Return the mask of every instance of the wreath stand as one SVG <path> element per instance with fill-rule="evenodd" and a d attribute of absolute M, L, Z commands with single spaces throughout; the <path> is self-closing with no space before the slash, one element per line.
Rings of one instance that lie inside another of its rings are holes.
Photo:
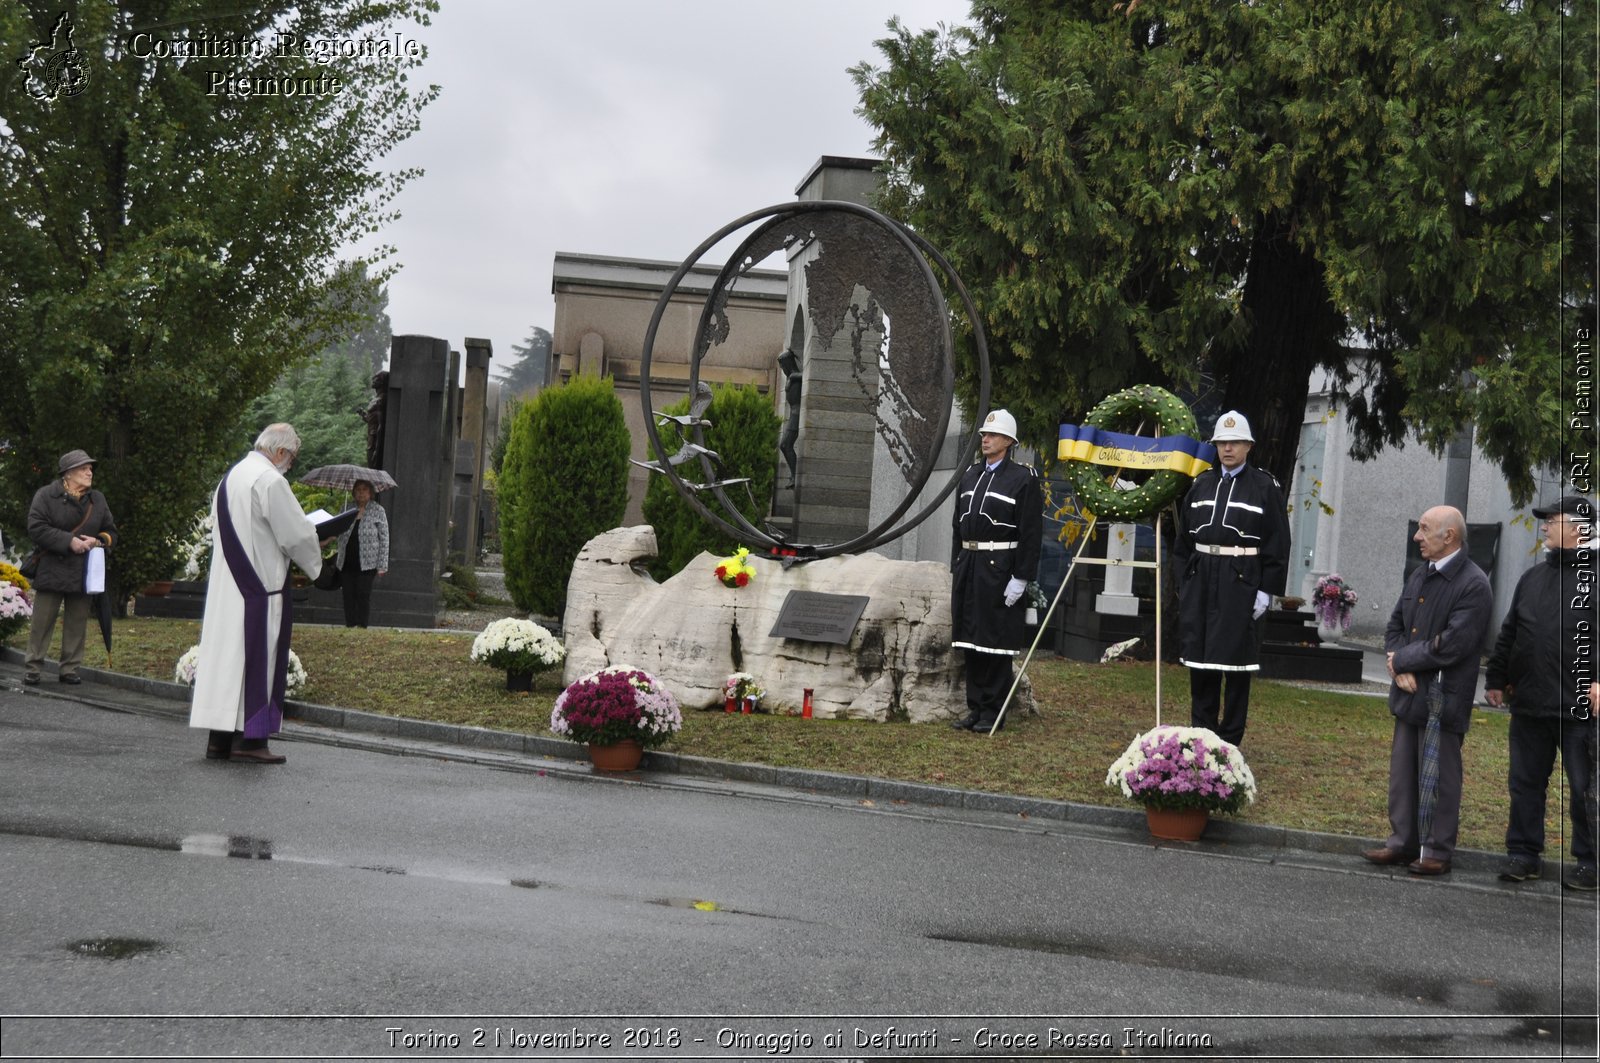
<path fill-rule="evenodd" d="M 1081 500 L 1090 498 L 1090 517 L 1084 536 L 1020 666 L 989 734 L 996 734 L 1078 563 L 1155 569 L 1156 578 L 1155 611 L 1155 698 L 1156 726 L 1161 724 L 1162 603 L 1160 513 L 1194 473 L 1160 468 L 1127 499 L 1132 508 L 1118 514 L 1115 485 L 1130 463 L 1128 458 L 1120 462 L 1068 459 L 1069 474 Z M 1132 435 L 1138 436 L 1153 418 L 1157 437 L 1198 434 L 1192 413 L 1181 401 L 1163 389 L 1143 384 L 1108 396 L 1088 412 L 1083 424 L 1096 430 L 1132 412 L 1142 418 Z M 1094 509 L 1094 496 L 1100 496 L 1100 506 L 1117 516 L 1116 522 L 1138 526 L 1142 520 L 1152 518 L 1155 532 L 1155 559 L 1144 563 L 1133 559 L 1082 557 L 1100 516 Z M 1098 480 L 1102 468 L 1113 468 L 1104 482 Z"/>
<path fill-rule="evenodd" d="M 1152 524 L 1155 535 L 1155 556 L 1153 561 L 1140 561 L 1131 559 L 1086 557 L 1082 555 L 1100 518 L 1092 512 L 1087 527 L 1057 591 L 1040 623 L 1034 640 L 1023 659 L 994 724 L 988 732 L 991 736 L 997 732 L 1030 662 L 1071 579 L 1075 568 L 1080 563 L 1108 566 L 1155 569 L 1156 576 L 1155 615 L 1155 703 L 1156 727 L 1161 725 L 1162 598 L 1161 571 L 1162 558 L 1159 516 Z M 1141 523 L 1120 520 L 1116 523 L 1128 523 L 1138 527 Z"/>

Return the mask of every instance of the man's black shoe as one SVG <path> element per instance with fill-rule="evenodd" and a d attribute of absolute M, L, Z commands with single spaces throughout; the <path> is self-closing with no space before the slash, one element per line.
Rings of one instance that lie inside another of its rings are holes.
<path fill-rule="evenodd" d="M 38 685 L 41 680 L 40 673 L 30 672 L 25 674 L 23 681 L 26 685 Z"/>
<path fill-rule="evenodd" d="M 1581 865 L 1565 877 L 1562 882 L 1563 887 L 1572 890 L 1590 892 L 1600 889 L 1600 882 L 1597 878 L 1596 866 L 1591 865 Z"/>
<path fill-rule="evenodd" d="M 972 731 L 977 724 L 979 717 L 978 712 L 969 712 L 964 718 L 951 722 L 951 728 L 958 730 Z"/>
<path fill-rule="evenodd" d="M 66 673 L 58 675 L 58 681 L 63 684 L 78 685 L 82 682 L 81 677 L 75 673 Z"/>
<path fill-rule="evenodd" d="M 1499 877 L 1501 881 L 1512 882 L 1520 882 L 1528 880 L 1538 880 L 1541 876 L 1542 870 L 1539 861 L 1513 855 L 1500 870 Z"/>

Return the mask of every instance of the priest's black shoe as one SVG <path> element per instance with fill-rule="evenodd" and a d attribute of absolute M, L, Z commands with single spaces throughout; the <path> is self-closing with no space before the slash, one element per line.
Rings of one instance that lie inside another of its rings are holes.
<path fill-rule="evenodd" d="M 265 764 L 281 764 L 287 762 L 284 755 L 276 753 L 264 746 L 257 748 L 235 748 L 230 751 L 229 761 Z"/>

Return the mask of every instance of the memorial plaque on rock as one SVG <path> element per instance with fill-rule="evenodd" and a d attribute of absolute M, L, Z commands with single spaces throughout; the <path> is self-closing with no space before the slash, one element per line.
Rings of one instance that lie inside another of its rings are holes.
<path fill-rule="evenodd" d="M 849 643 L 854 629 L 870 600 L 868 596 L 834 594 L 806 591 L 791 591 L 785 599 L 770 636 L 844 645 Z"/>

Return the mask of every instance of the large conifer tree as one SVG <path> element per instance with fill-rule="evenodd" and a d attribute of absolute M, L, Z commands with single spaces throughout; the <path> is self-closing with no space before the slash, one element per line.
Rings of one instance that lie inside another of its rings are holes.
<path fill-rule="evenodd" d="M 888 175 L 885 206 L 939 245 L 974 292 L 995 359 L 995 397 L 1018 414 L 1028 441 L 1048 446 L 1059 420 L 1074 419 L 1108 392 L 1142 381 L 1213 392 L 1219 407 L 1247 410 L 1258 436 L 1257 460 L 1288 482 L 1312 369 L 1331 368 L 1346 392 L 1360 458 L 1416 435 L 1437 450 L 1470 420 L 1520 502 L 1533 490 L 1535 470 L 1560 458 L 1560 349 L 1594 315 L 1594 18 L 1551 3 L 1340 0 L 1222 3 L 989 0 L 973 5 L 975 24 L 943 34 L 891 25 L 882 67 L 856 67 L 863 114 L 878 127 Z"/>

